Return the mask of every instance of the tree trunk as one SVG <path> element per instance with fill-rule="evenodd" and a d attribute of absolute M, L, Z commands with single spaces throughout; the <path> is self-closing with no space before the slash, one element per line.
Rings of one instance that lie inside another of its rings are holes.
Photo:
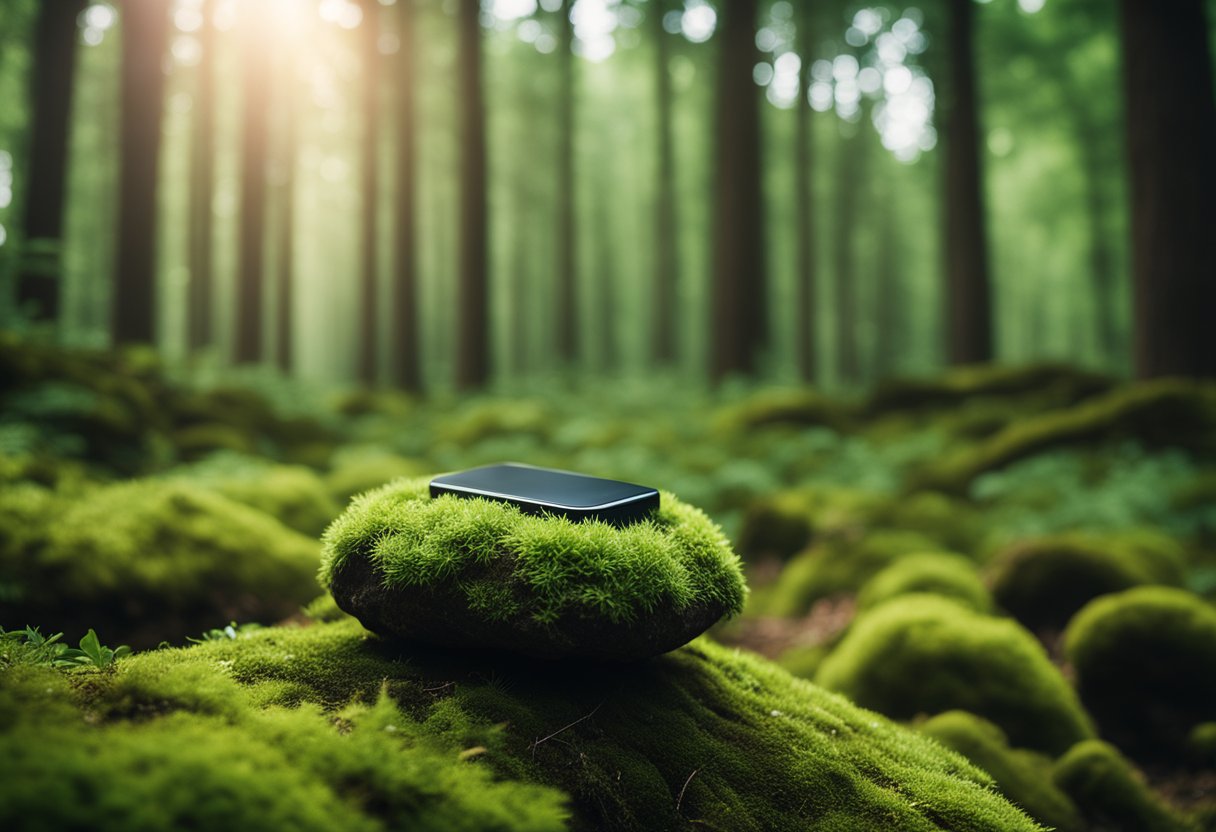
<path fill-rule="evenodd" d="M 266 180 L 271 63 L 269 59 L 267 22 L 259 3 L 241 7 L 243 14 L 240 23 L 243 104 L 242 108 L 240 222 L 235 360 L 240 363 L 257 362 L 263 358 L 264 246 L 266 203 Z"/>
<path fill-rule="evenodd" d="M 155 334 L 155 256 L 158 221 L 156 197 L 165 75 L 163 61 L 168 33 L 168 4 L 162 0 L 126 0 L 122 4 L 121 133 L 118 230 L 112 313 L 112 335 L 115 343 L 153 343 Z"/>
<path fill-rule="evenodd" d="M 563 0 L 559 10 L 557 48 L 559 67 L 557 204 L 556 313 L 557 355 L 560 362 L 568 366 L 575 363 L 579 356 L 575 202 L 574 189 L 574 132 L 575 128 L 574 99 L 575 65 L 573 51 L 573 36 L 571 19 L 572 0 Z"/>
<path fill-rule="evenodd" d="M 460 0 L 458 19 L 459 36 L 459 103 L 461 118 L 461 181 L 458 320 L 457 335 L 456 386 L 462 390 L 483 386 L 489 376 L 488 333 L 486 164 L 485 117 L 483 99 L 480 16 L 480 0 Z"/>
<path fill-rule="evenodd" d="M 215 107 L 216 38 L 212 17 L 212 3 L 203 0 L 200 9 L 203 19 L 198 35 L 201 52 L 200 61 L 196 68 L 196 89 L 191 143 L 190 200 L 188 211 L 190 278 L 188 324 L 188 342 L 192 351 L 210 346 L 214 340 L 213 325 L 213 203 L 215 154 L 214 139 Z"/>
<path fill-rule="evenodd" d="M 650 11 L 655 50 L 656 110 L 658 169 L 656 211 L 655 270 L 653 282 L 653 300 L 651 352 L 654 363 L 660 365 L 673 365 L 677 357 L 678 332 L 676 307 L 679 270 L 673 140 L 673 109 L 669 59 L 669 35 L 663 28 L 663 17 L 668 4 L 652 0 L 654 8 Z"/>
<path fill-rule="evenodd" d="M 713 224 L 712 301 L 710 373 L 714 382 L 732 374 L 753 374 L 757 368 L 757 359 L 767 337 L 767 289 L 760 154 L 759 93 L 753 78 L 753 67 L 761 59 L 755 43 L 756 0 L 738 0 L 722 7 L 716 101 L 715 190 Z"/>
<path fill-rule="evenodd" d="M 397 157 L 395 258 L 394 262 L 391 341 L 394 355 L 393 360 L 394 381 L 399 388 L 411 392 L 421 392 L 422 386 L 418 306 L 416 211 L 416 118 L 415 93 L 417 81 L 414 51 L 416 47 L 414 0 L 398 0 L 400 46 L 397 55 L 397 69 L 395 87 L 399 91 L 397 117 L 396 153 Z"/>
<path fill-rule="evenodd" d="M 836 185 L 835 236 L 834 248 L 837 361 L 837 377 L 842 383 L 851 385 L 860 382 L 861 370 L 858 338 L 857 277 L 855 242 L 855 232 L 858 222 L 858 192 L 865 182 L 864 167 L 866 150 L 862 133 L 866 128 L 863 112 L 862 122 L 854 128 L 854 134 L 841 137 Z"/>
<path fill-rule="evenodd" d="M 77 17 L 86 4 L 81 0 L 60 0 L 40 3 L 32 51 L 29 175 L 24 216 L 25 252 L 18 278 L 18 303 L 34 320 L 57 321 L 59 317 L 62 276 L 62 238 L 71 101 L 76 60 Z"/>
<path fill-rule="evenodd" d="M 813 153 L 811 123 L 812 112 L 809 102 L 810 74 L 813 46 L 810 9 L 805 9 L 795 25 L 801 77 L 795 116 L 795 148 L 794 161 L 796 274 L 795 291 L 795 343 L 796 361 L 800 377 L 803 381 L 810 382 L 816 379 L 815 317 L 816 302 L 815 223 L 812 178 Z"/>
<path fill-rule="evenodd" d="M 990 292 L 979 149 L 978 107 L 976 97 L 976 74 L 973 51 L 973 26 L 974 0 L 948 0 L 946 100 L 943 115 L 945 131 L 945 222 L 947 355 L 951 365 L 990 361 L 993 357 Z"/>
<path fill-rule="evenodd" d="M 614 223 L 610 200 L 612 179 L 610 170 L 606 164 L 601 169 L 601 179 L 595 198 L 595 215 L 593 219 L 596 230 L 595 247 L 595 268 L 593 276 L 596 291 L 595 304 L 599 338 L 599 359 L 601 370 L 606 373 L 611 372 L 618 364 L 616 337 L 616 286 L 618 279 L 614 245 Z"/>
<path fill-rule="evenodd" d="M 1216 301 L 1216 256 L 1212 247 L 1216 223 L 1216 119 L 1207 27 L 1203 0 L 1178 0 L 1168 3 L 1151 3 L 1146 0 L 1121 0 L 1128 155 L 1130 167 L 1132 270 L 1135 304 L 1135 367 L 1139 377 L 1174 375 L 1216 377 L 1216 353 L 1211 330 Z"/>
<path fill-rule="evenodd" d="M 292 373 L 295 365 L 294 341 L 295 215 L 295 182 L 297 163 L 298 141 L 296 130 L 297 119 L 294 77 L 290 50 L 284 50 L 285 54 L 280 80 L 283 85 L 281 96 L 282 118 L 280 126 L 279 149 L 283 177 L 278 194 L 280 205 L 276 246 L 279 257 L 277 264 L 277 324 L 276 328 L 277 346 L 275 353 L 279 368 L 286 374 Z"/>
<path fill-rule="evenodd" d="M 891 376 L 896 369 L 898 350 L 901 344 L 901 327 L 903 306 L 897 253 L 900 225 L 895 221 L 893 188 L 889 188 L 885 198 L 880 200 L 875 208 L 879 239 L 875 267 L 876 289 L 876 327 L 873 365 L 875 378 L 880 380 Z"/>
<path fill-rule="evenodd" d="M 376 0 L 363 0 L 363 19 L 361 27 L 362 87 L 361 196 L 360 229 L 360 312 L 358 326 L 358 379 L 366 385 L 373 385 L 377 382 L 378 322 L 377 252 L 380 123 L 379 114 L 380 97 L 379 6 Z"/>

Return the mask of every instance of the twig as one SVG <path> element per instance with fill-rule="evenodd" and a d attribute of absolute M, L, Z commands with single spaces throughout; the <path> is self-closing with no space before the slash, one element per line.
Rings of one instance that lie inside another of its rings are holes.
<path fill-rule="evenodd" d="M 595 715 L 604 703 L 601 701 L 592 711 L 546 736 L 536 740 L 530 746 L 534 758 L 536 747 Z"/>
<path fill-rule="evenodd" d="M 675 809 L 677 813 L 679 813 L 686 790 L 691 781 L 699 771 L 699 769 L 694 769 L 690 774 L 684 783 L 679 793 Z"/>

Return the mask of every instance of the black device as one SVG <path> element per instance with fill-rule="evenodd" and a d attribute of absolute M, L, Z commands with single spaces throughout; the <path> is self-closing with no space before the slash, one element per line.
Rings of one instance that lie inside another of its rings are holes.
<path fill-rule="evenodd" d="M 617 526 L 624 526 L 642 519 L 660 506 L 660 495 L 656 489 L 582 474 L 515 463 L 502 463 L 439 476 L 430 481 L 430 493 L 432 498 L 445 494 L 468 498 L 477 497 L 509 503 L 529 514 L 548 514 L 562 516 L 574 521 L 595 519 Z"/>

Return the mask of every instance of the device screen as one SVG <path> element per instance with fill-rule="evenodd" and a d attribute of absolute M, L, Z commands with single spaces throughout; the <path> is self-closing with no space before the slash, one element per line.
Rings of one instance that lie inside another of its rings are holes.
<path fill-rule="evenodd" d="M 440 476 L 430 482 L 431 497 L 447 494 L 464 497 L 478 497 L 506 502 L 517 506 L 526 513 L 559 515 L 574 520 L 597 519 L 617 525 L 624 525 L 642 519 L 659 506 L 659 495 L 656 489 L 623 482 L 580 474 L 513 463 L 503 463 Z"/>

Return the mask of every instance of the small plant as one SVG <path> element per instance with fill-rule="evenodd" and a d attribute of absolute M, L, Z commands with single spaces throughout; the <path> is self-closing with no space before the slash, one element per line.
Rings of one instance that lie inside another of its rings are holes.
<path fill-rule="evenodd" d="M 200 638 L 187 637 L 187 641 L 196 644 L 201 644 L 206 642 L 236 640 L 240 635 L 261 629 L 262 625 L 255 623 L 238 624 L 234 621 L 230 621 L 224 628 L 213 628 L 204 632 Z"/>
<path fill-rule="evenodd" d="M 91 665 L 99 669 L 107 669 L 113 666 L 118 658 L 128 655 L 132 651 L 125 645 L 112 649 L 101 644 L 95 631 L 91 627 L 79 643 L 79 648 L 72 648 L 61 641 L 62 633 L 43 635 L 37 627 L 27 626 L 20 630 L 6 631 L 0 627 L 0 666 L 10 666 L 20 664 L 61 668 Z"/>

